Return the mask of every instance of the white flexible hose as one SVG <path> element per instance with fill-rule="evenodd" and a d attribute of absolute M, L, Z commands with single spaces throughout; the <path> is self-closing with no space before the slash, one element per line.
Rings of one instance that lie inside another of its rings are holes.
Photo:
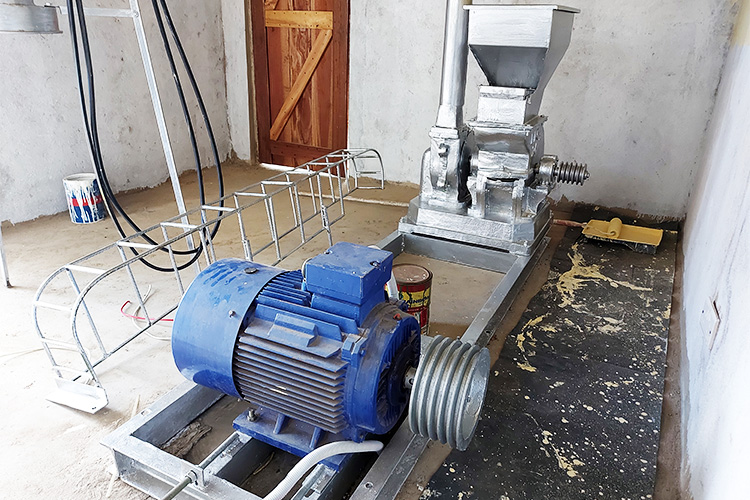
<path fill-rule="evenodd" d="M 335 455 L 343 454 L 369 452 L 377 452 L 383 449 L 383 443 L 378 441 L 365 441 L 360 443 L 356 443 L 351 441 L 337 441 L 320 447 L 314 450 L 301 459 L 291 470 L 283 480 L 278 484 L 276 488 L 263 498 L 263 500 L 282 500 L 285 496 L 306 472 L 320 461 Z"/>

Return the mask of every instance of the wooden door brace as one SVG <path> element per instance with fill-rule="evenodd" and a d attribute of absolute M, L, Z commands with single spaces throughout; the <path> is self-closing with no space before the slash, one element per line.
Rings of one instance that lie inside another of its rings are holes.
<path fill-rule="evenodd" d="M 324 11 L 276 11 L 268 9 L 266 13 L 266 27 L 320 29 L 321 31 L 316 38 L 309 54 L 302 66 L 300 73 L 293 83 L 289 94 L 285 99 L 270 129 L 270 139 L 275 141 L 279 138 L 325 52 L 332 38 L 333 32 L 333 13 Z M 276 3 L 272 0 L 266 2 L 267 9 L 275 7 Z"/>

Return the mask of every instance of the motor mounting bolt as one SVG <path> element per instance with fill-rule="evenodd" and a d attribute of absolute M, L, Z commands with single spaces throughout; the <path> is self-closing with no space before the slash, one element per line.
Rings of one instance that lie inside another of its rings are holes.
<path fill-rule="evenodd" d="M 229 317 L 231 318 L 236 316 L 236 312 L 234 310 L 230 310 L 228 314 Z"/>
<path fill-rule="evenodd" d="M 251 422 L 255 422 L 258 418 L 258 417 L 257 413 L 255 409 L 250 409 L 247 414 L 247 420 Z"/>
<path fill-rule="evenodd" d="M 247 274 L 253 274 L 258 272 L 258 269 L 254 267 L 248 267 L 244 269 L 244 272 Z"/>

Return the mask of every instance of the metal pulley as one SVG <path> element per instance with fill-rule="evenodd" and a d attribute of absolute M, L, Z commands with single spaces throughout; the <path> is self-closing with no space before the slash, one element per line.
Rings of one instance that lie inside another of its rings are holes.
<path fill-rule="evenodd" d="M 468 447 L 476 428 L 485 397 L 489 376 L 490 358 L 488 349 L 440 336 L 422 338 L 422 353 L 419 365 L 414 376 L 409 405 L 409 422 L 412 432 L 448 445 L 462 451 Z"/>

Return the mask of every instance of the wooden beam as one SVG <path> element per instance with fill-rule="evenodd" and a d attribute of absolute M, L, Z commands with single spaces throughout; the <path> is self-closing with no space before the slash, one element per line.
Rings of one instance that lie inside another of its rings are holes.
<path fill-rule="evenodd" d="M 348 147 L 348 108 L 349 86 L 349 4 L 349 0 L 337 0 L 333 2 L 334 22 L 336 29 L 331 44 L 331 50 L 333 58 L 332 63 L 336 73 L 333 80 L 332 122 L 333 124 L 331 149 L 339 149 Z"/>
<path fill-rule="evenodd" d="M 270 146 L 272 155 L 286 156 L 291 157 L 297 157 L 302 156 L 297 165 L 302 164 L 325 155 L 332 152 L 329 148 L 325 148 L 319 147 L 279 141 L 271 141 Z"/>
<path fill-rule="evenodd" d="M 286 28 L 324 29 L 329 30 L 333 29 L 333 12 L 327 11 L 311 11 L 267 10 L 265 18 L 265 27 Z"/>
<path fill-rule="evenodd" d="M 270 129 L 270 136 L 271 140 L 277 140 L 287 123 L 292 113 L 310 80 L 332 38 L 332 30 L 323 30 L 317 37 L 314 42 L 310 53 L 304 63 L 301 70 L 292 87 Z"/>

